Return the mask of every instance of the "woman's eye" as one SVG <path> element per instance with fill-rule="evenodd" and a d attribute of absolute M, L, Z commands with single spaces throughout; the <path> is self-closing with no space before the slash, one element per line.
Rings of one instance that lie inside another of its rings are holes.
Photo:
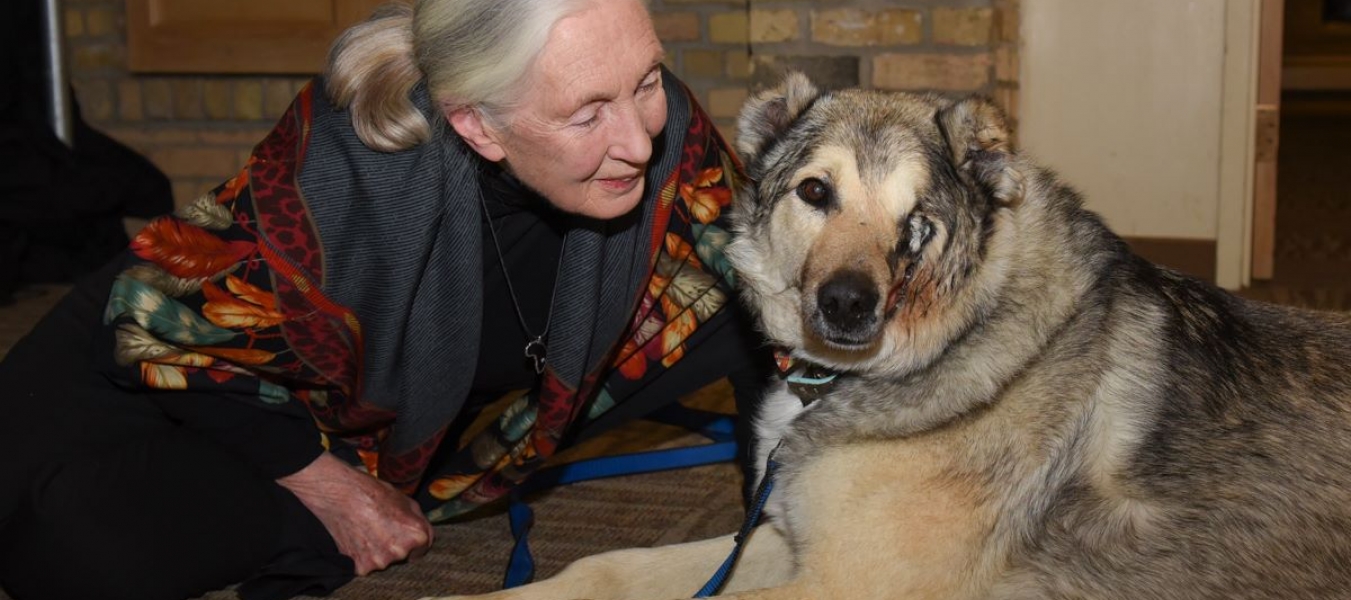
<path fill-rule="evenodd" d="M 573 125 L 577 127 L 588 128 L 596 124 L 599 119 L 599 112 L 592 112 L 585 115 L 579 115 L 578 118 L 573 121 Z"/>
<path fill-rule="evenodd" d="M 799 198 L 808 203 L 819 208 L 822 208 L 831 201 L 831 191 L 828 185 L 819 179 L 815 178 L 810 178 L 803 181 L 797 186 L 796 192 Z"/>
<path fill-rule="evenodd" d="M 638 91 L 643 92 L 648 92 L 654 90 L 661 85 L 661 73 L 659 69 L 653 69 L 648 75 L 640 84 Z"/>

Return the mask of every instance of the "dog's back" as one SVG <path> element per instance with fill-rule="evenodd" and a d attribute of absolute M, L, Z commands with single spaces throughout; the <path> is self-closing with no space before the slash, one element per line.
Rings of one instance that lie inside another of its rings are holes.
<path fill-rule="evenodd" d="M 1275 306 L 1251 301 L 1123 254 L 1112 272 L 1103 273 L 1097 300 L 1129 321 L 1153 325 L 1131 336 L 1154 334 L 1148 348 L 1157 355 L 1151 367 L 1129 352 L 1107 369 L 1097 402 L 1109 404 L 1114 393 L 1139 411 L 1133 450 L 1114 475 L 1114 487 L 1106 496 L 1092 480 L 1092 465 L 1067 480 L 1046 511 L 1043 535 L 1031 540 L 1014 571 L 1027 570 L 994 597 L 1020 597 L 1019 589 L 1033 597 L 1150 598 L 1330 598 L 1351 595 L 1351 375 L 1351 324 L 1345 316 Z M 1131 389 L 1113 390 L 1131 372 L 1157 379 L 1131 383 Z M 1086 431 L 1082 443 L 1093 445 L 1095 436 L 1109 438 L 1120 432 Z"/>

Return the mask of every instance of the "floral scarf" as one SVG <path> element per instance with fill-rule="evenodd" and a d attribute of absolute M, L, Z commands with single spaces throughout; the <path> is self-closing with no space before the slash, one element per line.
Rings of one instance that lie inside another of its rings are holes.
<path fill-rule="evenodd" d="M 376 153 L 359 144 L 345 114 L 327 103 L 320 79 L 305 88 L 237 176 L 171 215 L 155 220 L 132 241 L 131 250 L 140 261 L 118 275 L 103 318 L 115 332 L 116 379 L 131 387 L 216 393 L 272 411 L 312 415 L 327 449 L 352 449 L 369 472 L 418 497 L 434 521 L 449 518 L 501 497 L 551 457 L 568 431 L 614 407 L 609 383 L 653 377 L 682 359 L 689 336 L 721 313 L 730 293 L 732 274 L 721 252 L 728 239 L 724 214 L 741 167 L 683 85 L 667 73 L 668 126 L 656 142 L 643 208 L 627 218 L 570 234 L 555 310 L 559 317 L 549 364 L 536 388 L 523 395 L 485 429 L 456 447 L 434 472 L 427 470 L 451 423 L 461 412 L 476 361 L 482 305 L 475 157 L 440 122 L 439 135 L 416 149 L 397 153 Z M 420 87 L 415 98 L 428 117 L 435 117 Z"/>

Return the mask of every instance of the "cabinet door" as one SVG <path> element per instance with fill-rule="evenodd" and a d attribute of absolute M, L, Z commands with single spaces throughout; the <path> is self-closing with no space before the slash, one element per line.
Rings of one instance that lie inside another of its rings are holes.
<path fill-rule="evenodd" d="M 383 0 L 156 0 L 126 0 L 129 68 L 134 72 L 246 73 L 273 74 L 312 74 L 322 70 L 329 45 L 345 28 L 366 18 Z"/>

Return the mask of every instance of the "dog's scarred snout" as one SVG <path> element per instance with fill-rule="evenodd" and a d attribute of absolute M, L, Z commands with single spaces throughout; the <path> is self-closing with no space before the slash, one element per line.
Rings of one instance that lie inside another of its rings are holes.
<path fill-rule="evenodd" d="M 876 321 L 875 313 L 880 297 L 871 279 L 862 273 L 852 272 L 845 272 L 833 277 L 818 289 L 817 298 L 817 308 L 822 318 L 835 335 L 831 335 L 834 341 L 859 342 L 870 335 Z"/>

